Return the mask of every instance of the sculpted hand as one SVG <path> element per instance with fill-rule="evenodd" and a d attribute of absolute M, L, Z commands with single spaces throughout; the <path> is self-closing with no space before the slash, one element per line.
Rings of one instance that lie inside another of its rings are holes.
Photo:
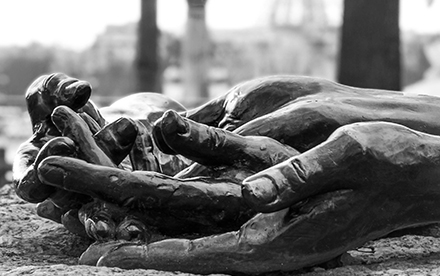
<path fill-rule="evenodd" d="M 109 251 L 99 260 L 98 265 L 131 268 L 147 268 L 185 271 L 195 273 L 230 273 L 234 272 L 257 273 L 280 270 L 293 270 L 325 262 L 370 240 L 378 238 L 398 229 L 435 222 L 440 219 L 438 204 L 440 198 L 439 173 L 439 160 L 440 138 L 414 131 L 402 126 L 388 123 L 361 123 L 340 128 L 325 142 L 306 152 L 247 178 L 243 183 L 243 198 L 258 210 L 272 213 L 261 213 L 252 218 L 238 230 L 218 235 L 193 239 L 179 239 L 165 240 L 147 244 L 130 244 L 120 245 Z"/>
<path fill-rule="evenodd" d="M 85 203 L 92 202 L 92 198 L 81 193 L 70 192 L 43 184 L 38 177 L 36 168 L 43 159 L 49 156 L 68 156 L 82 159 L 94 164 L 114 167 L 121 163 L 131 150 L 132 165 L 135 169 L 141 166 L 154 170 L 158 169 L 152 153 L 145 150 L 151 143 L 151 139 L 143 124 L 124 118 L 115 120 L 104 127 L 106 122 L 96 107 L 89 100 L 91 92 L 91 86 L 86 82 L 75 79 L 60 73 L 39 77 L 29 88 L 26 94 L 26 99 L 34 133 L 31 138 L 20 146 L 14 164 L 14 183 L 18 195 L 27 201 L 37 204 L 37 213 L 41 216 L 62 223 L 71 231 L 78 234 L 84 235 L 84 223 L 88 217 L 95 217 L 91 214 L 82 214 L 83 224 L 79 223 L 78 214 L 79 210 Z M 144 106 L 156 112 L 167 107 L 180 107 L 177 103 L 164 97 L 145 93 L 142 97 L 156 100 Z M 104 110 L 110 118 L 112 113 L 124 113 L 117 105 L 109 107 Z M 144 109 L 144 115 L 149 113 Z M 95 221 L 99 225 L 99 218 Z"/>
<path fill-rule="evenodd" d="M 45 185 L 76 193 L 82 193 L 116 207 L 114 213 L 124 210 L 142 223 L 153 237 L 147 242 L 115 242 L 96 244 L 83 254 L 81 263 L 130 268 L 149 268 L 197 273 L 261 273 L 280 270 L 292 270 L 325 262 L 369 240 L 377 238 L 397 229 L 430 223 L 440 220 L 436 205 L 439 200 L 438 176 L 439 142 L 440 126 L 437 119 L 440 112 L 440 100 L 434 97 L 410 96 L 397 92 L 357 89 L 318 79 L 286 76 L 256 80 L 237 86 L 225 95 L 194 110 L 178 113 L 168 110 L 152 128 L 153 145 L 165 153 L 181 155 L 197 163 L 171 177 L 157 172 L 128 171 L 112 166 L 97 164 L 70 157 L 49 156 L 40 162 L 37 169 L 39 179 Z"/>

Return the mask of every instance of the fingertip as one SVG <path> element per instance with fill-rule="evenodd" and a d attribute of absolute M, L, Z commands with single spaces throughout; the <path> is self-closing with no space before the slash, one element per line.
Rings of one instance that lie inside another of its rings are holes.
<path fill-rule="evenodd" d="M 189 125 L 188 127 L 188 125 L 182 117 L 176 112 L 172 110 L 167 110 L 164 114 L 162 118 L 162 131 L 165 135 L 166 138 L 168 134 L 184 134 L 188 132 Z"/>
<path fill-rule="evenodd" d="M 74 111 L 69 108 L 70 107 L 64 105 L 60 105 L 60 106 L 55 107 L 52 113 L 52 115 L 56 114 L 54 115 L 69 113 L 73 113 Z"/>
<path fill-rule="evenodd" d="M 38 203 L 42 202 L 47 199 L 50 195 L 54 193 L 56 189 L 53 187 L 45 185 L 38 180 L 37 174 L 34 169 L 29 169 L 26 173 L 18 183 L 16 187 L 16 194 L 21 198 L 28 202 L 33 203 Z"/>
<path fill-rule="evenodd" d="M 115 237 L 115 230 L 116 226 L 113 220 L 108 218 L 104 220 L 97 218 L 91 219 L 93 218 L 90 218 L 85 221 L 84 229 L 88 236 L 97 241 L 106 241 L 113 240 Z M 95 219 L 96 221 L 93 220 Z"/>
<path fill-rule="evenodd" d="M 37 168 L 37 172 L 39 180 L 45 184 L 53 186 L 63 186 L 64 182 L 65 170 L 60 166 L 59 165 L 57 161 L 60 157 L 51 156 L 42 160 L 40 164 L 39 164 Z"/>
<path fill-rule="evenodd" d="M 71 139 L 67 137 L 63 136 L 59 136 L 52 139 L 43 146 L 40 150 L 35 161 L 35 165 L 37 169 L 42 160 L 50 156 L 58 155 L 59 156 L 75 156 L 76 152 L 76 146 L 75 142 Z"/>
<path fill-rule="evenodd" d="M 252 208 L 256 210 L 261 212 L 266 211 L 268 207 L 272 205 L 277 201 L 278 197 L 278 190 L 274 180 L 268 176 L 262 175 L 264 176 L 253 176 L 248 178 L 243 181 L 242 189 L 242 193 L 243 197 L 248 205 Z"/>
<path fill-rule="evenodd" d="M 166 142 L 161 129 L 162 129 L 162 118 L 155 122 L 154 127 L 153 125 L 152 136 L 155 144 L 159 149 L 159 150 L 166 154 L 174 155 L 177 154 Z"/>
<path fill-rule="evenodd" d="M 90 97 L 92 92 L 92 87 L 88 82 L 70 78 L 59 84 L 58 92 L 58 96 L 59 104 L 68 106 L 75 111 L 81 108 L 86 104 Z"/>
<path fill-rule="evenodd" d="M 68 123 L 73 117 L 78 116 L 79 118 L 79 115 L 77 114 L 67 106 L 60 105 L 60 106 L 55 107 L 51 115 L 51 119 L 53 123 L 60 132 L 63 133 L 64 129 L 67 127 Z"/>
<path fill-rule="evenodd" d="M 135 122 L 131 119 L 124 117 L 122 117 L 117 120 L 109 124 L 108 124 L 94 135 L 96 142 L 102 151 L 118 166 L 123 160 L 130 152 L 135 142 L 139 132 L 138 127 Z"/>
<path fill-rule="evenodd" d="M 62 211 L 61 209 L 54 205 L 52 201 L 50 200 L 46 200 L 42 202 L 37 204 L 36 207 L 37 215 L 44 218 L 49 219 L 58 223 L 61 223 Z"/>
<path fill-rule="evenodd" d="M 131 144 L 134 140 L 136 137 L 138 133 L 138 128 L 134 120 L 131 119 L 126 117 L 122 117 L 116 121 L 115 126 L 115 132 L 116 134 L 121 136 L 123 135 L 125 139 L 123 139 L 120 142 L 121 145 Z"/>
<path fill-rule="evenodd" d="M 151 233 L 149 232 L 144 224 L 135 218 L 127 217 L 116 227 L 116 239 L 120 240 L 133 241 L 131 240 L 147 242 L 151 239 Z"/>
<path fill-rule="evenodd" d="M 121 243 L 111 248 L 98 259 L 96 266 L 111 267 L 116 267 L 124 269 L 141 269 L 139 268 L 148 269 L 152 262 L 148 259 L 148 245 L 135 242 L 120 241 Z"/>
<path fill-rule="evenodd" d="M 74 234 L 78 235 L 82 237 L 88 237 L 83 224 L 79 221 L 78 214 L 78 209 L 72 209 L 67 212 L 61 216 L 61 222 L 67 230 Z"/>
<path fill-rule="evenodd" d="M 103 242 L 96 242 L 89 246 L 87 250 L 83 252 L 79 259 L 79 264 L 82 265 L 87 265 L 96 266 L 100 258 L 116 247 L 116 248 L 122 244 L 126 243 L 126 241 L 120 241 L 114 240 L 116 241 L 110 241 L 102 243 Z"/>

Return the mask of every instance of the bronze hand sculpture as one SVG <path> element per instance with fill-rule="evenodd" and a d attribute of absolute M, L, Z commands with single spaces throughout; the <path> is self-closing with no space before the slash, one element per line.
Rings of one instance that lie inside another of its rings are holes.
<path fill-rule="evenodd" d="M 60 221 L 74 232 L 81 232 L 82 225 L 88 235 L 102 242 L 92 245 L 81 257 L 80 263 L 127 268 L 147 268 L 198 273 L 258 273 L 293 270 L 325 262 L 349 250 L 399 229 L 440 221 L 439 201 L 440 197 L 440 136 L 440 98 L 405 94 L 398 92 L 354 88 L 315 78 L 288 76 L 269 77 L 250 81 L 236 86 L 223 96 L 193 110 L 186 111 L 171 100 L 155 101 L 146 97 L 144 102 L 147 112 L 132 114 L 133 119 L 123 119 L 105 125 L 99 111 L 90 103 L 83 107 L 77 102 L 87 103 L 88 97 L 82 96 L 63 101 L 75 85 L 47 84 L 53 76 L 31 86 L 28 95 L 37 94 L 42 100 L 31 102 L 29 109 L 35 134 L 20 150 L 14 167 L 17 193 L 30 202 L 44 202 L 44 216 Z M 45 102 L 43 90 L 57 99 L 53 105 Z M 143 111 L 142 107 L 130 109 L 130 100 L 122 100 L 126 110 Z"/>

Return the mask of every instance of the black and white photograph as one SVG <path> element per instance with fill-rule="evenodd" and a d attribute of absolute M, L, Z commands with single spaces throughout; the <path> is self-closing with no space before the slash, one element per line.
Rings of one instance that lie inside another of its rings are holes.
<path fill-rule="evenodd" d="M 183 276 L 209 275 L 254 276 L 377 276 L 440 275 L 440 0 L 13 0 L 2 0 L 0 10 L 0 276 L 34 275 Z"/>

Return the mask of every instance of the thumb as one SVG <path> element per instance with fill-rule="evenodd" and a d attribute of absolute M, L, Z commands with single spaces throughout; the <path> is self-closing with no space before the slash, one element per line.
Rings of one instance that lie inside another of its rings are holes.
<path fill-rule="evenodd" d="M 355 162 L 361 162 L 363 159 L 362 147 L 354 139 L 342 132 L 340 132 L 330 138 L 325 142 L 312 149 L 249 177 L 243 181 L 242 190 L 242 195 L 249 206 L 259 212 L 273 212 L 290 206 L 313 195 L 324 193 L 341 189 L 352 188 L 350 182 L 344 181 L 345 172 L 349 171 L 347 167 Z"/>

